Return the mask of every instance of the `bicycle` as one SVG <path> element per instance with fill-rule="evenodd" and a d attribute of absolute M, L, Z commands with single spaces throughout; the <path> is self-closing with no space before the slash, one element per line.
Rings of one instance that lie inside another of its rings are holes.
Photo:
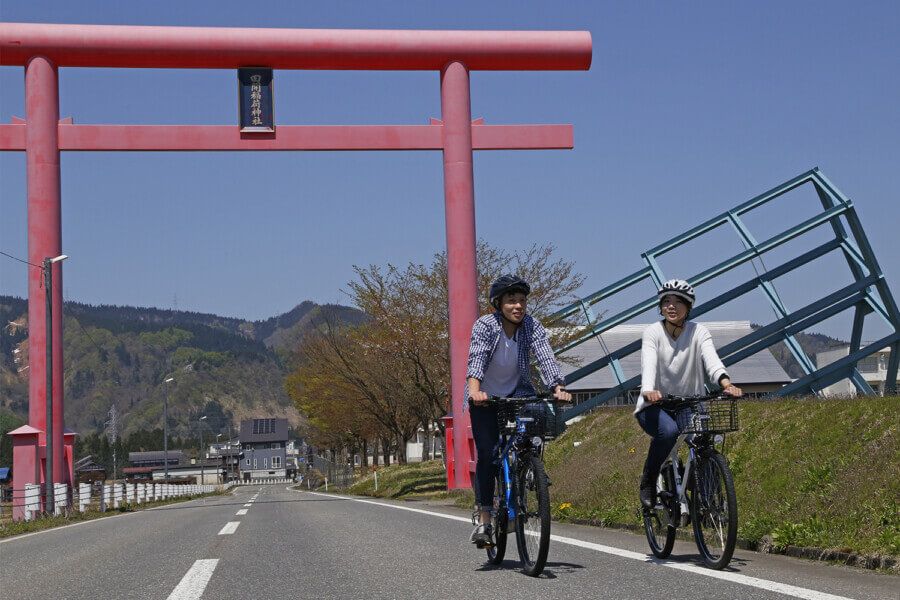
<path fill-rule="evenodd" d="M 736 398 L 719 394 L 691 397 L 667 396 L 657 405 L 674 416 L 681 435 L 663 464 L 657 482 L 657 503 L 652 509 L 643 509 L 644 530 L 653 555 L 660 559 L 668 557 L 673 548 L 677 529 L 691 522 L 695 542 L 705 564 L 712 569 L 722 569 L 731 561 L 736 541 L 738 513 L 733 477 L 725 457 L 716 449 L 716 445 L 723 442 L 725 433 L 739 430 Z M 678 455 L 682 442 L 688 445 L 688 461 L 684 465 Z"/>
<path fill-rule="evenodd" d="M 495 482 L 494 506 L 492 512 L 492 541 L 485 546 L 489 563 L 501 564 L 505 555 L 510 522 L 514 524 L 518 551 L 524 574 L 537 577 L 543 571 L 549 550 L 550 532 L 550 515 L 549 484 L 542 458 L 544 441 L 557 435 L 557 422 L 554 402 L 549 401 L 550 393 L 524 398 L 512 398 L 490 397 L 485 405 L 497 405 L 500 436 L 497 454 L 498 471 Z M 473 525 L 477 523 L 478 511 L 473 514 Z"/>

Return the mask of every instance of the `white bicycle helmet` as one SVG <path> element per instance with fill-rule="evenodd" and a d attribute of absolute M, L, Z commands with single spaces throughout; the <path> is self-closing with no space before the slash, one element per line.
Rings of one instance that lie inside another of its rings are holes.
<path fill-rule="evenodd" d="M 665 296 L 672 295 L 676 296 L 684 300 L 692 307 L 695 302 L 696 297 L 693 287 L 687 281 L 679 279 L 671 279 L 663 284 L 661 288 L 658 292 L 658 300 L 661 301 Z"/>

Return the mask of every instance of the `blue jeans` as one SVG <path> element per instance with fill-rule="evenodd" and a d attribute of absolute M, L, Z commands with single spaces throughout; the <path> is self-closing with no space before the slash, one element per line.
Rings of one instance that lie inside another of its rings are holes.
<path fill-rule="evenodd" d="M 494 461 L 496 449 L 499 443 L 499 428 L 497 420 L 497 408 L 493 406 L 476 406 L 473 402 L 470 406 L 470 414 L 472 431 L 477 453 L 477 458 L 475 476 L 475 491 L 476 501 L 482 510 L 491 510 L 493 506 L 493 499 L 497 466 Z"/>
<path fill-rule="evenodd" d="M 635 414 L 642 429 L 652 437 L 645 465 L 645 471 L 654 481 L 662 464 L 676 443 L 679 432 L 675 419 L 667 412 L 656 406 L 650 406 Z"/>

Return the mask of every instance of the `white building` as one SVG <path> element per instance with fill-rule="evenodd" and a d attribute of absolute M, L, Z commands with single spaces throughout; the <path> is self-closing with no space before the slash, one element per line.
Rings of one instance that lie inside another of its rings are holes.
<path fill-rule="evenodd" d="M 890 355 L 890 348 L 887 347 L 857 362 L 857 368 L 862 376 L 877 395 L 883 396 L 885 391 L 887 376 L 887 366 Z M 855 387 L 847 378 L 823 389 L 823 394 L 827 397 L 854 397 L 858 394 Z M 816 364 L 820 368 L 849 355 L 849 344 L 837 348 L 816 354 Z"/>

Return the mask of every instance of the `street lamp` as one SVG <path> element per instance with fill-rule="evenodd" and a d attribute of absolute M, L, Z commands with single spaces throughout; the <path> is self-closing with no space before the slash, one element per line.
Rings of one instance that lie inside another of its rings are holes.
<path fill-rule="evenodd" d="M 219 444 L 219 439 L 223 434 L 221 433 L 216 434 L 216 439 L 217 451 L 219 455 L 222 459 L 223 467 L 224 467 L 224 454 L 220 445 Z M 224 468 L 221 469 L 217 465 L 217 471 L 216 475 L 217 479 L 217 483 L 222 483 L 222 471 L 224 471 Z"/>
<path fill-rule="evenodd" d="M 164 406 L 164 480 L 168 481 L 169 477 L 168 468 L 168 384 L 174 381 L 174 377 L 170 376 L 164 380 L 164 389 L 165 393 Z"/>
<path fill-rule="evenodd" d="M 203 447 L 203 434 L 202 427 L 199 426 L 199 421 L 203 421 L 207 419 L 206 414 L 198 419 L 198 426 L 200 437 L 200 452 L 199 457 L 201 469 L 201 478 L 200 482 L 202 486 L 205 480 L 203 456 L 204 452 Z"/>
<path fill-rule="evenodd" d="M 65 260 L 68 255 L 60 255 L 52 258 L 46 257 L 43 262 L 43 271 L 45 288 L 46 338 L 46 431 L 45 486 L 46 486 L 45 505 L 46 512 L 52 513 L 54 509 L 53 464 L 53 426 L 52 422 L 53 414 L 52 400 L 53 374 L 52 318 L 52 264 Z"/>

